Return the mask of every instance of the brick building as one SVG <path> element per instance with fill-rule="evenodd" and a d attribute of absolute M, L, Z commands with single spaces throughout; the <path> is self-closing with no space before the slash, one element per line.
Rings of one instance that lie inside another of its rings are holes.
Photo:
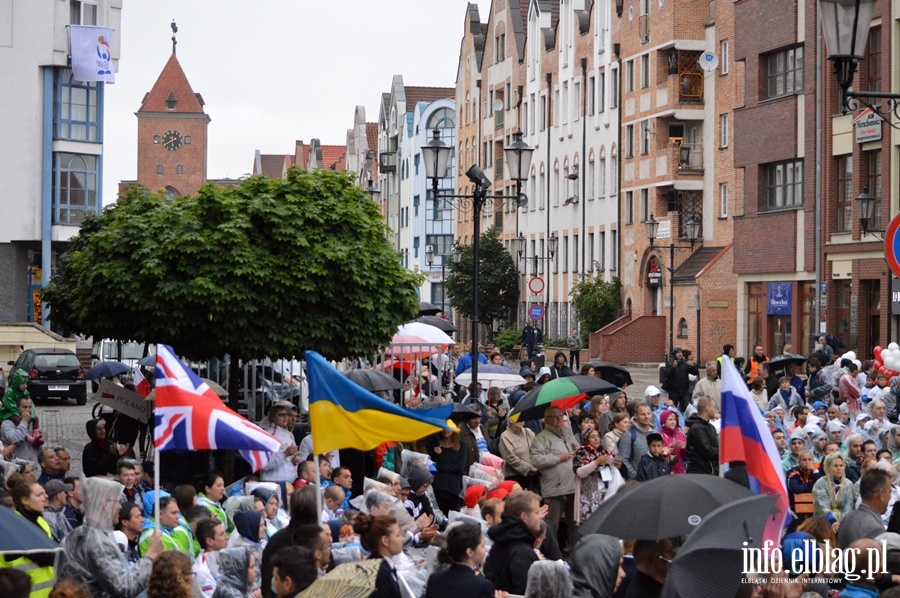
<path fill-rule="evenodd" d="M 625 317 L 609 327 L 620 336 L 640 338 L 649 330 L 659 330 L 657 319 L 664 319 L 665 336 L 653 336 L 643 347 L 643 361 L 661 359 L 672 345 L 692 349 L 696 358 L 707 361 L 720 353 L 722 345 L 735 340 L 736 275 L 731 271 L 734 210 L 740 202 L 733 165 L 731 125 L 733 108 L 736 104 L 735 71 L 731 56 L 734 32 L 734 4 L 730 2 L 653 2 L 641 0 L 621 3 L 613 20 L 612 36 L 619 52 L 621 88 L 620 190 L 621 268 Z M 659 223 L 656 242 L 650 245 L 645 224 L 651 216 Z M 700 225 L 697 241 L 689 244 L 687 223 L 692 220 Z"/>

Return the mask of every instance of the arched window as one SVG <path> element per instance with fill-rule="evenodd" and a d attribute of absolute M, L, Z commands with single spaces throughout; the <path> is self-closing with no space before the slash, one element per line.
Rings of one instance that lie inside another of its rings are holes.
<path fill-rule="evenodd" d="M 177 165 L 176 168 L 176 174 L 183 174 L 183 165 Z"/>
<path fill-rule="evenodd" d="M 688 326 L 687 322 L 685 318 L 680 318 L 678 325 L 678 338 L 687 338 L 688 334 Z"/>
<path fill-rule="evenodd" d="M 157 173 L 160 174 L 164 174 L 164 169 L 163 165 L 158 165 L 157 168 Z"/>

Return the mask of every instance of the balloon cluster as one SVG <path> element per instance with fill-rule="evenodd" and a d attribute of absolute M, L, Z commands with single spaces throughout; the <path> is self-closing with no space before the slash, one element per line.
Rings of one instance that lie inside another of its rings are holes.
<path fill-rule="evenodd" d="M 875 367 L 878 373 L 884 373 L 888 379 L 900 375 L 900 345 L 892 341 L 886 349 L 876 345 L 873 350 Z"/>

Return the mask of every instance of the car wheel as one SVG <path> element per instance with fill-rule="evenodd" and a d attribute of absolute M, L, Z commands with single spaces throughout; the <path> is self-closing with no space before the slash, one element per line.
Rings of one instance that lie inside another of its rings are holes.
<path fill-rule="evenodd" d="M 78 406 L 82 406 L 86 405 L 87 400 L 86 396 L 80 396 L 76 398 L 76 402 Z"/>

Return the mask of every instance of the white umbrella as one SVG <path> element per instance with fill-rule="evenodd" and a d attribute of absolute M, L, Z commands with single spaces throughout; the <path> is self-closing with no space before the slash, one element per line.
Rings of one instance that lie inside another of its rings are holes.
<path fill-rule="evenodd" d="M 525 379 L 511 370 L 502 366 L 490 364 L 480 364 L 478 370 L 478 379 L 483 387 L 488 388 L 494 386 L 505 388 L 513 386 L 517 386 L 525 383 Z M 471 383 L 471 369 L 468 369 L 455 378 L 455 382 L 465 387 Z"/>
<path fill-rule="evenodd" d="M 418 322 L 411 322 L 398 327 L 398 334 L 407 335 L 421 338 L 432 344 L 449 345 L 456 344 L 453 339 L 440 329 L 430 325 Z"/>

